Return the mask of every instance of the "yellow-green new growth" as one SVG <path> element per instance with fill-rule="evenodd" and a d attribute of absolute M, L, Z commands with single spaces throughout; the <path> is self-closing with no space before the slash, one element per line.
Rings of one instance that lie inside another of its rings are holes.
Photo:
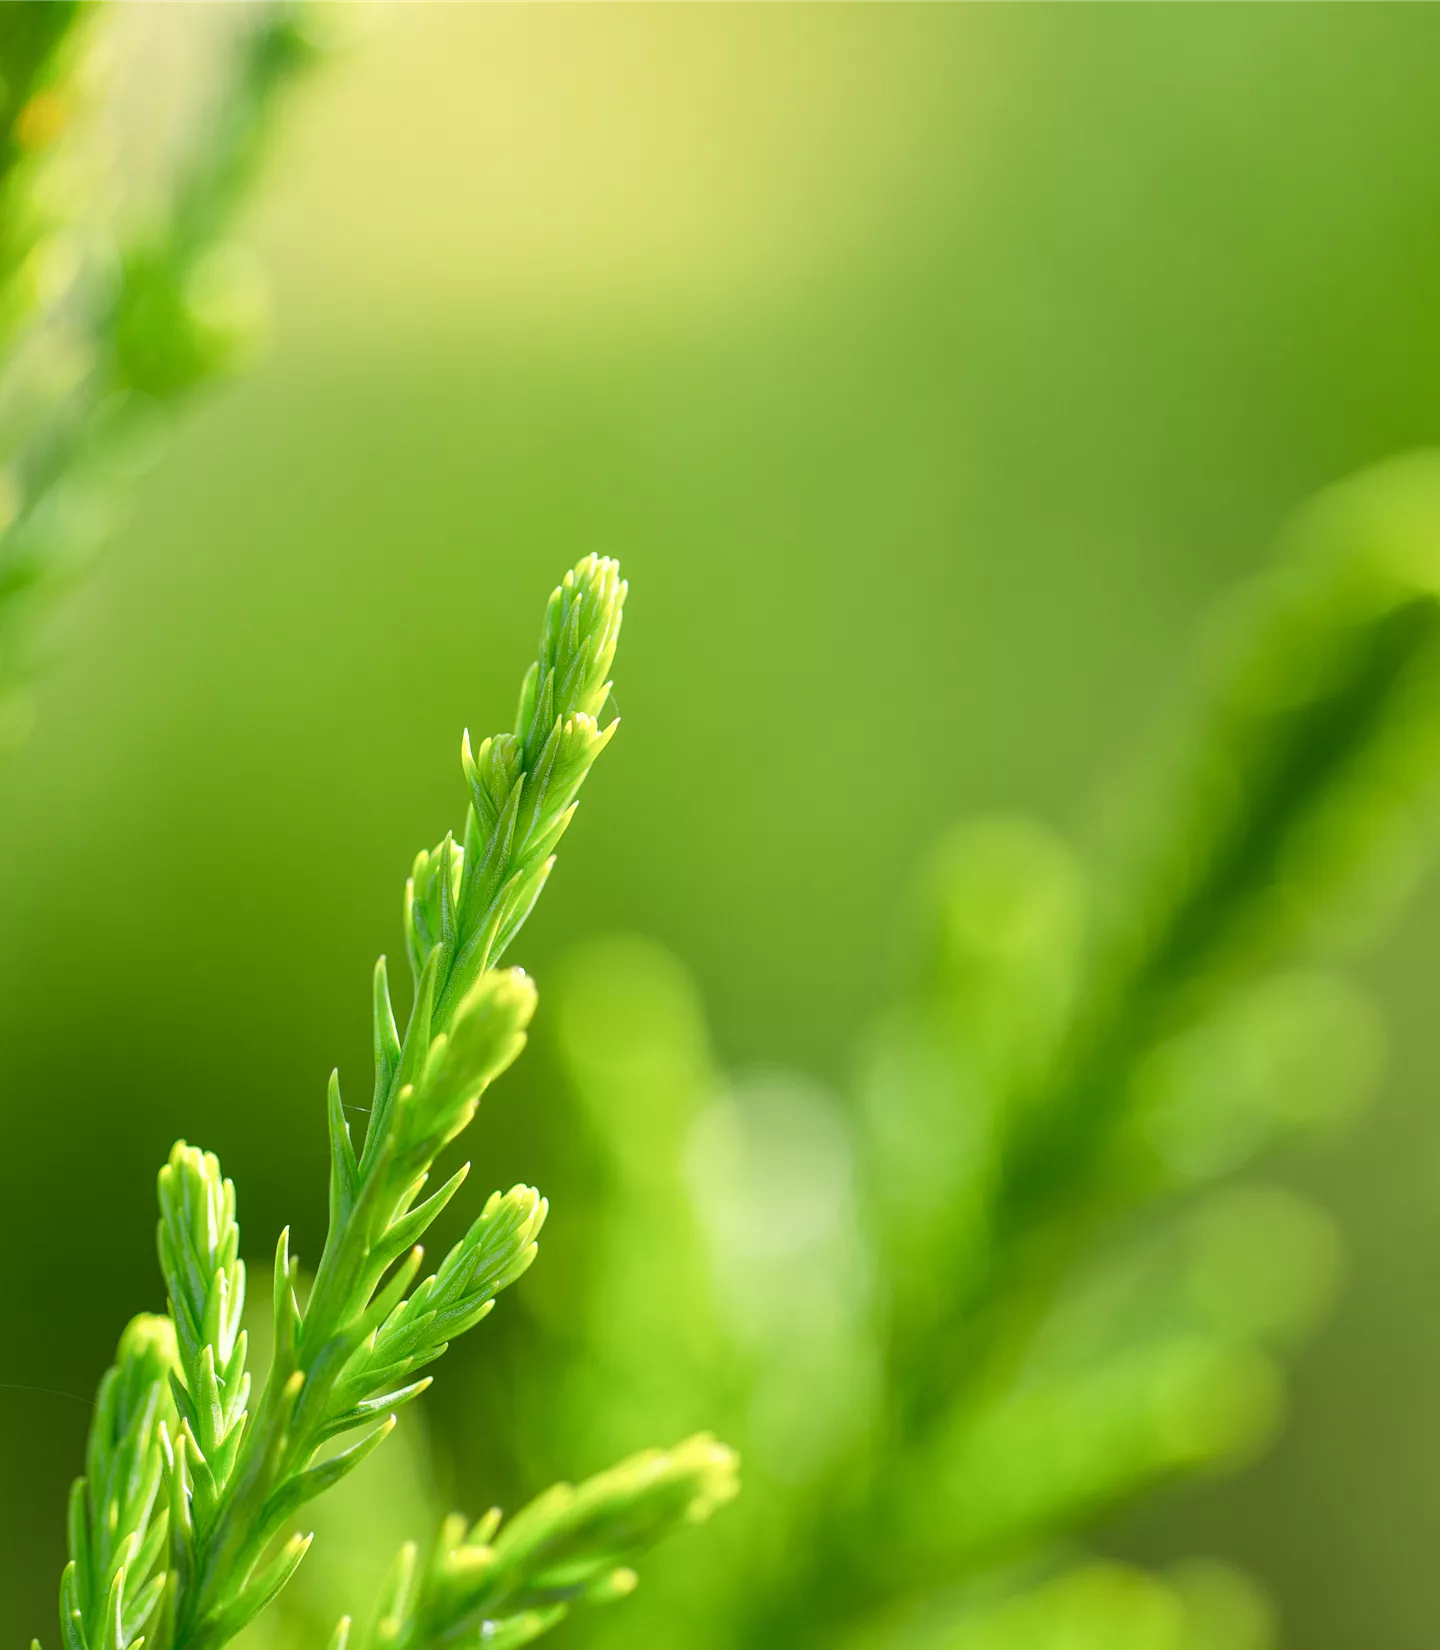
<path fill-rule="evenodd" d="M 548 1206 L 529 1186 L 494 1194 L 439 1268 L 413 1288 L 424 1258 L 418 1241 L 465 1180 L 468 1164 L 421 1203 L 435 1156 L 469 1124 L 483 1091 L 521 1053 L 537 996 L 523 970 L 494 966 L 538 898 L 586 775 L 616 728 L 599 726 L 627 592 L 614 561 L 589 557 L 567 576 L 548 606 L 538 659 L 524 679 L 516 728 L 462 754 L 471 796 L 462 850 L 449 835 L 433 853 L 420 855 L 405 895 L 405 927 L 417 991 L 403 1038 L 396 1025 L 382 958 L 373 977 L 375 1096 L 362 1152 L 352 1145 L 337 1077 L 329 1084 L 330 1225 L 312 1290 L 302 1311 L 287 1231 L 275 1260 L 273 1365 L 253 1415 L 241 1317 L 245 1295 L 234 1190 L 214 1156 L 178 1142 L 159 1178 L 159 1250 L 171 1316 L 136 1320 L 103 1387 L 91 1443 L 89 1491 L 82 1480 L 71 1503 L 71 1562 L 61 1591 L 64 1650 L 139 1650 L 142 1632 L 151 1650 L 219 1650 L 275 1597 L 303 1558 L 311 1537 L 285 1531 L 297 1510 L 351 1471 L 394 1427 L 394 1410 L 429 1385 L 421 1371 L 490 1311 L 496 1296 L 531 1265 Z M 466 1605 L 508 1610 L 504 1642 L 521 1643 L 553 1621 L 563 1596 L 617 1594 L 628 1585 L 622 1560 L 683 1519 L 702 1517 L 733 1492 L 733 1457 L 709 1440 L 695 1440 L 669 1455 L 648 1454 L 575 1490 L 560 1486 L 531 1507 L 492 1548 L 487 1581 Z M 337 1453 L 323 1452 L 335 1437 L 363 1428 L 359 1439 Z"/>
<path fill-rule="evenodd" d="M 417 856 L 405 899 L 407 946 L 417 985 L 430 958 L 437 956 L 438 996 L 453 1001 L 481 970 L 498 960 L 534 904 L 554 862 L 554 850 L 574 814 L 579 787 L 618 724 L 600 728 L 596 719 L 610 692 L 609 672 L 618 640 L 627 588 L 613 559 L 590 556 L 569 573 L 549 601 L 538 658 L 524 677 L 514 732 L 489 736 L 473 754 L 468 730 L 462 741 L 462 763 L 471 797 L 461 848 L 450 835 L 435 849 Z"/>
<path fill-rule="evenodd" d="M 538 659 L 522 688 L 521 733 L 487 740 L 480 751 L 487 782 L 465 752 L 471 799 L 464 855 L 448 836 L 433 855 L 421 855 L 405 896 L 406 932 L 416 976 L 416 997 L 403 1038 L 395 1022 L 383 958 L 374 979 L 375 1093 L 363 1150 L 354 1150 L 336 1077 L 330 1087 L 330 1228 L 306 1309 L 297 1303 L 297 1264 L 282 1233 L 275 1266 L 275 1362 L 257 1413 L 243 1433 L 232 1474 L 214 1504 L 184 1473 L 174 1477 L 181 1510 L 172 1518 L 174 1650 L 212 1650 L 240 1630 L 281 1588 L 305 1553 L 299 1537 L 266 1564 L 263 1557 L 296 1509 L 358 1465 L 394 1424 L 388 1412 L 425 1390 L 430 1377 L 414 1377 L 489 1310 L 495 1295 L 529 1266 L 546 1207 L 536 1192 L 523 1187 L 492 1201 L 436 1272 L 410 1291 L 424 1259 L 417 1242 L 463 1181 L 468 1165 L 417 1207 L 436 1155 L 468 1124 L 486 1087 L 519 1055 L 535 1004 L 534 987 L 522 971 L 490 966 L 534 905 L 588 769 L 614 730 L 599 731 L 593 718 L 606 696 L 626 589 L 614 562 L 590 557 L 573 570 L 550 600 Z M 368 1423 L 372 1429 L 342 1453 L 317 1462 L 316 1451 L 339 1434 Z"/>
<path fill-rule="evenodd" d="M 161 1431 L 171 1503 L 184 1514 L 171 1526 L 175 1575 L 183 1579 L 190 1553 L 211 1529 L 242 1440 L 251 1383 L 246 1367 L 247 1337 L 240 1327 L 245 1295 L 245 1269 L 238 1257 L 239 1232 L 233 1183 L 223 1177 L 216 1157 L 178 1141 L 159 1176 L 158 1252 L 169 1293 L 169 1309 L 178 1348 L 178 1373 L 173 1386 L 179 1426 Z"/>
<path fill-rule="evenodd" d="M 446 1519 L 424 1564 L 415 1542 L 403 1547 L 383 1588 L 370 1630 L 350 1645 L 350 1620 L 342 1621 L 332 1642 L 334 1650 L 440 1650 L 440 1646 L 520 1646 L 558 1624 L 573 1602 L 607 1603 L 628 1595 L 638 1581 L 630 1564 L 673 1530 L 704 1521 L 738 1493 L 738 1461 L 733 1451 L 702 1433 L 668 1451 L 646 1450 L 576 1486 L 558 1483 L 531 1502 L 506 1525 L 495 1508 L 471 1527 L 461 1514 Z"/>
<path fill-rule="evenodd" d="M 62 1578 L 60 1608 L 63 1645 L 72 1650 L 138 1650 L 160 1602 L 165 1579 L 166 1505 L 162 1493 L 162 1433 L 176 1421 L 171 1379 L 178 1366 L 175 1331 L 169 1318 L 144 1314 L 132 1320 L 121 1337 L 115 1363 L 100 1383 L 87 1449 L 86 1474 L 72 1486 L 67 1525 L 70 1560 Z"/>

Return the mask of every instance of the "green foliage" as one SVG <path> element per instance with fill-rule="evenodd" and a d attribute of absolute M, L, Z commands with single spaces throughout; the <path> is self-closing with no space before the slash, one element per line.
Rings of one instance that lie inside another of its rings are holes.
<path fill-rule="evenodd" d="M 180 1464 L 170 1463 L 171 1471 L 188 1475 L 188 1518 L 203 1528 L 213 1523 L 243 1435 L 251 1382 L 246 1367 L 246 1337 L 240 1325 L 245 1299 L 244 1265 L 239 1260 L 234 1184 L 222 1179 L 217 1159 L 178 1142 L 159 1178 L 159 1260 L 169 1293 L 169 1312 L 177 1341 L 180 1378 L 173 1385 L 178 1412 L 175 1443 L 181 1453 Z"/>
<path fill-rule="evenodd" d="M 586 1432 L 622 1437 L 639 1422 L 657 1335 L 695 1385 L 670 1401 L 705 1405 L 744 1441 L 750 1490 L 742 1517 L 671 1586 L 653 1586 L 639 1635 L 697 1643 L 906 1645 L 1265 1643 L 1265 1613 L 1251 1609 L 1244 1633 L 1196 1626 L 1168 1581 L 1062 1565 L 1087 1524 L 1160 1484 L 1243 1464 L 1272 1436 L 1284 1398 L 1280 1358 L 1323 1309 L 1337 1274 L 1337 1241 L 1326 1217 L 1290 1192 L 1223 1182 L 1278 1145 L 1334 1132 L 1373 1091 L 1381 1062 L 1376 1016 L 1354 986 L 1318 963 L 1394 907 L 1423 830 L 1440 748 L 1440 459 L 1425 454 L 1379 467 L 1323 495 L 1298 518 L 1274 572 L 1236 603 L 1212 636 L 1193 709 L 1167 736 L 1152 797 L 1111 854 L 1082 857 L 1042 825 L 1011 818 L 970 823 L 948 838 L 924 875 L 910 986 L 865 1037 L 854 1105 L 794 1077 L 728 1082 L 716 1072 L 693 1001 L 669 961 L 630 942 L 591 948 L 562 976 L 561 1047 L 607 1172 L 600 1245 L 581 1299 L 553 1304 L 567 1366 L 593 1358 L 604 1374 L 584 1387 Z M 650 1117 L 646 1242 L 632 1228 L 642 1151 L 611 1131 L 614 1094 L 638 1079 Z M 607 1309 L 649 1288 L 648 1331 L 622 1340 L 605 1332 Z M 543 1455 L 544 1402 L 537 1400 L 521 1451 Z M 697 1366 L 688 1349 L 710 1339 L 721 1353 Z M 577 1395 L 568 1374 L 554 1383 L 552 1402 Z M 1241 1598 L 1244 1584 L 1223 1571 L 1225 1598 Z"/>
<path fill-rule="evenodd" d="M 421 1239 L 467 1178 L 467 1164 L 421 1201 L 437 1157 L 471 1122 L 482 1094 L 522 1051 L 537 995 L 523 970 L 495 966 L 543 888 L 587 773 L 617 726 L 599 727 L 627 589 L 613 561 L 589 557 L 568 574 L 548 606 L 538 661 L 524 678 L 515 730 L 462 749 L 471 798 L 461 849 L 450 837 L 417 859 L 403 905 L 416 991 L 403 1036 L 397 1027 L 382 957 L 373 978 L 375 1088 L 362 1150 L 353 1147 L 337 1074 L 329 1086 L 330 1218 L 325 1248 L 302 1308 L 299 1263 L 282 1232 L 275 1257 L 272 1364 L 252 1415 L 235 1192 L 212 1155 L 178 1143 L 159 1178 L 159 1257 L 169 1296 L 169 1319 L 136 1321 L 102 1393 L 92 1451 L 93 1518 L 72 1520 L 72 1559 L 61 1598 L 69 1650 L 105 1642 L 123 1650 L 144 1640 L 157 1650 L 219 1650 L 273 1601 L 303 1559 L 312 1537 L 286 1531 L 301 1508 L 356 1469 L 395 1426 L 395 1412 L 431 1383 L 421 1372 L 492 1309 L 497 1295 L 530 1267 L 547 1204 L 528 1186 L 495 1194 L 435 1271 L 422 1279 Z M 525 1643 L 560 1619 L 570 1598 L 618 1598 L 634 1581 L 625 1564 L 675 1525 L 700 1520 L 734 1492 L 734 1456 L 705 1436 L 664 1455 L 649 1452 L 579 1487 L 554 1487 L 497 1534 L 498 1513 L 470 1531 L 452 1520 L 423 1575 L 408 1548 L 387 1593 L 373 1637 L 419 1647 L 466 1632 L 485 1642 Z"/>
<path fill-rule="evenodd" d="M 415 1544 L 403 1548 L 383 1589 L 371 1632 L 358 1642 L 356 1650 L 428 1650 L 443 1644 L 523 1645 L 562 1621 L 572 1600 L 607 1602 L 632 1592 L 637 1579 L 629 1564 L 676 1526 L 702 1522 L 737 1493 L 735 1456 L 708 1435 L 698 1435 L 668 1452 L 648 1450 L 575 1487 L 557 1483 L 503 1525 L 497 1508 L 471 1527 L 462 1516 L 446 1520 L 424 1565 Z M 350 1636 L 348 1622 L 342 1622 L 335 1644 L 342 1650 Z"/>
<path fill-rule="evenodd" d="M 70 120 L 66 85 L 72 72 L 76 40 L 86 7 L 71 0 L 59 0 L 53 4 L 15 4 L 0 12 L 0 70 L 3 74 L 0 150 L 0 342 L 7 345 L 38 299 L 36 272 L 25 268 L 47 227 L 42 186 L 46 155 Z"/>
<path fill-rule="evenodd" d="M 171 1319 L 142 1314 L 126 1326 L 114 1364 L 100 1383 L 89 1438 L 85 1476 L 74 1483 L 70 1499 L 68 1529 L 71 1560 L 64 1573 L 61 1588 L 61 1627 L 66 1650 L 92 1650 L 100 1645 L 125 1650 L 141 1642 L 158 1607 L 164 1583 L 166 1517 L 162 1489 L 162 1436 L 176 1421 L 171 1379 L 178 1363 L 175 1331 Z"/>
<path fill-rule="evenodd" d="M 237 32 L 215 109 L 158 182 L 159 210 L 114 213 L 83 180 L 98 170 L 88 104 L 90 35 L 105 37 L 113 22 L 107 8 L 24 0 L 6 8 L 0 28 L 0 80 L 6 126 L 0 164 L 0 694 L 11 696 L 22 678 L 38 617 L 88 563 L 120 507 L 129 477 L 152 458 L 175 411 L 194 392 L 228 375 L 252 353 L 257 319 L 257 272 L 228 239 L 261 157 L 279 98 L 318 51 L 308 8 L 285 0 L 258 5 Z M 24 720 L 11 704 L 9 738 L 24 732 Z"/>

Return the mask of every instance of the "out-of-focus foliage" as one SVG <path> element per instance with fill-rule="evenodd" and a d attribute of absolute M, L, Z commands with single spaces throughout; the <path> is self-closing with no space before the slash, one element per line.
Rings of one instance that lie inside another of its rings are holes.
<path fill-rule="evenodd" d="M 725 1415 L 747 1452 L 751 1496 L 724 1549 L 716 1545 L 593 1640 L 767 1645 L 1258 1644 L 1269 1641 L 1265 1612 L 1227 1571 L 1191 1607 L 1186 1589 L 1107 1568 L 1054 1569 L 1095 1518 L 1160 1483 L 1245 1462 L 1274 1434 L 1283 1388 L 1278 1355 L 1312 1323 L 1334 1286 L 1337 1241 L 1324 1214 L 1290 1191 L 1223 1184 L 1271 1148 L 1344 1122 L 1367 1098 L 1380 1068 L 1376 1019 L 1357 989 L 1309 960 L 1376 904 L 1376 871 L 1395 867 L 1397 838 L 1417 839 L 1440 748 L 1440 459 L 1422 455 L 1375 469 L 1327 493 L 1301 515 L 1272 575 L 1242 597 L 1213 635 L 1195 708 L 1169 736 L 1152 801 L 1106 865 L 1088 865 L 1043 826 L 1014 818 L 963 826 L 938 849 L 923 879 L 910 988 L 868 1035 L 853 1107 L 794 1077 L 723 1081 L 680 965 L 633 940 L 577 952 L 561 982 L 562 1048 L 599 1155 L 604 1207 L 578 1299 L 549 1305 L 556 1386 L 582 1436 L 615 1444 L 653 1407 L 682 1424 L 690 1406 Z M 539 1401 L 524 1417 L 540 1452 L 554 1413 Z"/>
<path fill-rule="evenodd" d="M 1270 1642 L 1270 1622 L 1263 1603 L 1234 1571 L 1197 1562 L 1159 1576 L 1114 1563 L 1091 1562 L 1067 1566 L 1033 1586 L 939 1603 L 932 1611 L 916 1610 L 911 1618 L 866 1635 L 860 1642 L 877 1650 L 889 1644 L 906 1650 L 1197 1650 L 1209 1646 L 1253 1650 Z"/>
<path fill-rule="evenodd" d="M 264 296 L 254 261 L 229 239 L 273 119 L 277 98 L 317 53 L 318 33 L 303 5 L 284 0 L 243 7 L 223 29 L 197 30 L 192 17 L 176 25 L 183 32 L 216 35 L 210 55 L 220 58 L 206 108 L 175 110 L 141 44 L 126 50 L 126 32 L 102 5 L 22 0 L 0 15 L 0 117 L 6 125 L 0 156 L 0 744 L 24 735 L 29 713 L 19 691 L 37 623 L 54 596 L 87 565 L 123 505 L 126 483 L 152 461 L 176 407 L 193 392 L 231 372 L 252 351 Z M 136 133 L 120 124 L 125 103 L 149 105 L 130 125 L 148 129 L 157 155 L 143 164 L 134 152 Z"/>

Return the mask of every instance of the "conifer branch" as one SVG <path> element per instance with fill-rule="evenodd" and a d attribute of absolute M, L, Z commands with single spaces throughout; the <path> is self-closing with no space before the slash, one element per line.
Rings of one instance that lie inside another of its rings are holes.
<path fill-rule="evenodd" d="M 577 1486 L 555 1484 L 504 1525 L 498 1508 L 471 1526 L 459 1515 L 446 1520 L 425 1560 L 413 1542 L 402 1549 L 383 1588 L 368 1633 L 352 1635 L 348 1618 L 337 1629 L 332 1650 L 441 1650 L 441 1646 L 521 1646 L 559 1624 L 574 1602 L 607 1603 L 630 1594 L 638 1579 L 630 1566 L 673 1529 L 702 1522 L 739 1492 L 735 1454 L 703 1433 L 669 1451 L 647 1450 Z"/>
<path fill-rule="evenodd" d="M 162 1489 L 162 1434 L 176 1419 L 171 1387 L 178 1362 L 174 1329 L 169 1318 L 143 1315 L 131 1321 L 122 1336 L 114 1365 L 100 1382 L 87 1450 L 86 1475 L 72 1487 L 67 1524 L 70 1559 L 62 1578 L 60 1603 L 63 1650 L 139 1650 L 160 1603 L 165 1580 L 167 1509 Z"/>
<path fill-rule="evenodd" d="M 465 1180 L 468 1164 L 421 1202 L 436 1156 L 467 1127 L 485 1090 L 522 1051 L 536 993 L 523 970 L 495 966 L 537 900 L 590 768 L 616 729 L 599 725 L 627 593 L 615 562 L 590 556 L 567 575 L 548 606 L 538 659 L 524 679 L 515 730 L 461 749 L 470 798 L 462 848 L 450 837 L 417 859 L 403 908 L 416 992 L 403 1036 L 396 1025 L 383 957 L 373 975 L 374 1101 L 362 1150 L 352 1144 L 336 1073 L 328 1089 L 330 1230 L 305 1308 L 300 1307 L 298 1262 L 282 1232 L 275 1259 L 273 1360 L 263 1394 L 251 1414 L 235 1192 L 214 1156 L 178 1142 L 159 1178 L 158 1250 L 171 1315 L 135 1320 L 100 1391 L 86 1479 L 71 1498 L 71 1559 L 61 1588 L 64 1650 L 219 1650 L 276 1597 L 305 1555 L 311 1537 L 284 1531 L 298 1510 L 353 1471 L 395 1426 L 395 1410 L 427 1388 L 426 1370 L 531 1264 L 547 1204 L 528 1186 L 494 1194 L 436 1271 L 422 1278 L 422 1237 Z M 504 1613 L 506 1642 L 523 1642 L 557 1618 L 569 1597 L 616 1595 L 631 1583 L 622 1563 L 679 1521 L 699 1519 L 734 1492 L 734 1456 L 704 1436 L 666 1455 L 650 1452 L 574 1490 L 557 1486 L 498 1537 L 447 1526 L 456 1552 L 414 1596 L 419 1634 Z M 475 1567 L 483 1547 L 488 1578 L 480 1585 Z"/>
<path fill-rule="evenodd" d="M 308 1538 L 296 1536 L 274 1553 L 271 1547 L 297 1510 L 355 1468 L 394 1426 L 394 1411 L 429 1385 L 422 1371 L 492 1308 L 496 1295 L 530 1266 L 547 1204 L 527 1186 L 494 1196 L 437 1270 L 412 1288 L 424 1260 L 419 1240 L 465 1179 L 465 1168 L 419 1203 L 437 1155 L 468 1125 L 486 1088 L 519 1055 L 535 1004 L 535 989 L 522 970 L 492 966 L 533 907 L 590 767 L 615 730 L 594 720 L 606 698 L 626 590 L 614 562 L 590 557 L 567 575 L 548 608 L 539 659 L 525 679 L 516 732 L 487 739 L 472 760 L 467 737 L 462 758 L 472 794 L 463 850 L 450 837 L 418 860 L 405 897 L 406 936 L 416 979 L 415 998 L 403 1037 L 395 1024 L 383 957 L 374 975 L 375 1097 L 363 1149 L 355 1152 L 335 1075 L 329 1087 L 330 1229 L 308 1302 L 298 1304 L 298 1263 L 282 1233 L 274 1272 L 275 1349 L 271 1373 L 253 1417 L 249 1413 L 234 1195 L 213 1157 L 178 1144 L 161 1179 L 160 1255 L 179 1336 L 178 1428 L 162 1433 L 171 1513 L 167 1612 L 159 1650 L 217 1650 L 273 1599 L 303 1557 Z M 320 1454 L 329 1441 L 362 1428 L 361 1437 L 337 1454 Z"/>

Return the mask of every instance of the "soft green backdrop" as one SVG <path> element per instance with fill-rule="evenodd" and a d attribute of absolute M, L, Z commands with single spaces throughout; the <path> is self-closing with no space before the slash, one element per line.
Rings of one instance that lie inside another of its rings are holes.
<path fill-rule="evenodd" d="M 1440 435 L 1440 18 L 1432 8 L 477 8 L 396 6 L 295 112 L 254 225 L 276 280 L 276 344 L 253 379 L 203 408 L 140 494 L 130 527 L 57 629 L 33 738 L 0 772 L 0 1299 L 0 1625 L 8 1640 L 51 1627 L 65 1483 L 78 1466 L 88 1392 L 127 1314 L 160 1301 L 151 1250 L 153 1172 L 177 1132 L 215 1148 L 237 1181 L 254 1254 L 290 1219 L 312 1258 L 320 1236 L 325 1073 L 364 1071 L 367 968 L 399 935 L 399 887 L 411 854 L 459 816 L 458 731 L 505 723 L 546 589 L 584 551 L 620 554 L 634 586 L 618 693 L 626 728 L 595 784 L 522 955 L 538 975 L 573 936 L 618 925 L 662 938 L 696 969 L 725 1060 L 845 1075 L 854 1024 L 885 992 L 896 906 L 922 848 L 962 810 L 1019 803 L 1089 833 L 1180 684 L 1182 652 L 1212 597 L 1255 563 L 1288 505 L 1351 466 Z M 1440 891 L 1429 891 L 1371 969 L 1396 1033 L 1385 1105 L 1343 1155 L 1303 1167 L 1350 1235 L 1348 1297 L 1300 1373 L 1283 1445 L 1244 1481 L 1188 1492 L 1114 1533 L 1118 1547 L 1158 1555 L 1206 1548 L 1252 1563 L 1280 1597 L 1291 1643 L 1331 1650 L 1430 1645 L 1440 1618 L 1440 1337 L 1435 1327 L 1440 1258 Z M 535 1053 L 490 1105 L 486 1182 L 536 1178 L 560 1159 L 543 1014 Z"/>

